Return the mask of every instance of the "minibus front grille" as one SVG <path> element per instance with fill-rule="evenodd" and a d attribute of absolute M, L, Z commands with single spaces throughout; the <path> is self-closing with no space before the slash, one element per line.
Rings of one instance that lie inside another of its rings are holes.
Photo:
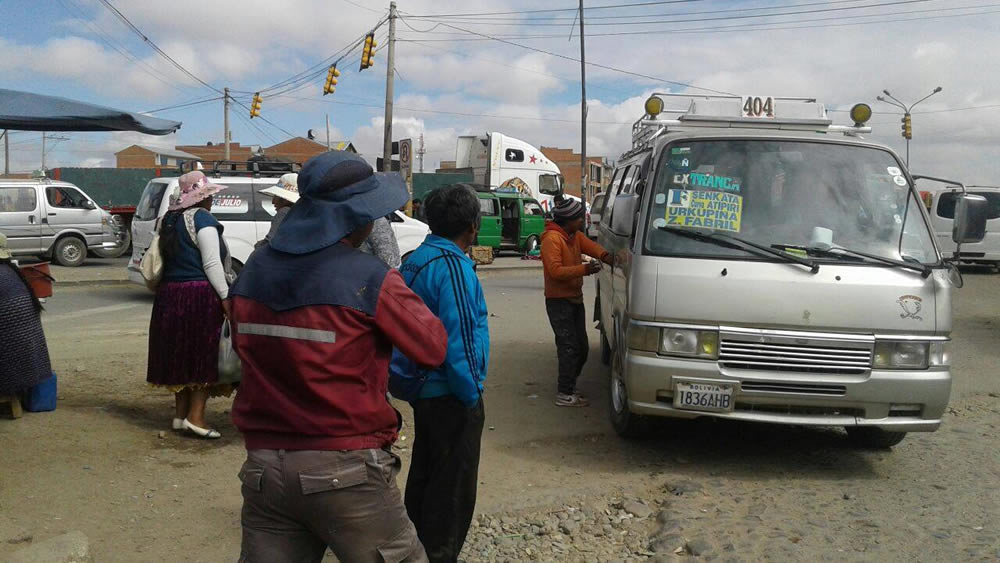
<path fill-rule="evenodd" d="M 791 383 L 785 382 L 772 382 L 742 381 L 740 390 L 750 392 L 785 393 L 822 395 L 835 396 L 842 396 L 846 394 L 846 387 L 842 385 L 818 384 Z"/>
<path fill-rule="evenodd" d="M 720 366 L 726 368 L 765 371 L 852 375 L 864 374 L 870 370 L 872 365 L 872 345 L 867 342 L 845 341 L 836 345 L 828 339 L 822 343 L 814 343 L 804 339 L 799 339 L 793 344 L 786 341 L 752 342 L 747 339 L 735 339 L 724 334 L 721 340 L 719 359 Z"/>

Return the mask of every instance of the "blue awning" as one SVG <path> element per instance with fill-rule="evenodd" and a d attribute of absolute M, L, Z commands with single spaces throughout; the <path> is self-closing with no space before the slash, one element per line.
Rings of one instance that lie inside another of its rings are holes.
<path fill-rule="evenodd" d="M 174 132 L 181 127 L 181 122 L 166 120 L 64 98 L 5 89 L 0 89 L 0 129 L 6 129 L 22 131 L 134 131 L 154 135 L 166 135 Z"/>

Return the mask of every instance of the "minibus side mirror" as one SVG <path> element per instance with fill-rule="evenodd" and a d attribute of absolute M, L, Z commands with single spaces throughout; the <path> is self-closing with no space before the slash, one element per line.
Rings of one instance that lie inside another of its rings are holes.
<path fill-rule="evenodd" d="M 87 200 L 82 203 L 82 207 L 85 209 L 89 210 L 93 210 L 97 208 L 96 204 L 89 200 Z"/>
<path fill-rule="evenodd" d="M 634 232 L 634 228 L 635 216 L 639 206 L 640 198 L 637 194 L 621 194 L 616 197 L 614 204 L 611 210 L 612 215 L 610 228 L 611 232 L 618 236 L 631 237 Z"/>
<path fill-rule="evenodd" d="M 978 195 L 960 194 L 956 202 L 952 238 L 956 244 L 981 242 L 984 238 L 986 233 L 986 225 L 988 217 L 988 203 L 985 197 Z"/>

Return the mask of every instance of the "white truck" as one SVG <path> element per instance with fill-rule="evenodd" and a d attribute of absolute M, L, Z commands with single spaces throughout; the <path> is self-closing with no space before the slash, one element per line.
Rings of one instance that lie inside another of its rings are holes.
<path fill-rule="evenodd" d="M 488 186 L 491 190 L 522 193 L 538 200 L 547 212 L 550 208 L 553 197 L 562 192 L 564 180 L 557 165 L 548 159 L 540 150 L 526 142 L 497 132 L 491 132 L 485 136 L 460 136 L 457 141 L 455 168 L 472 170 L 473 176 L 473 183 Z"/>

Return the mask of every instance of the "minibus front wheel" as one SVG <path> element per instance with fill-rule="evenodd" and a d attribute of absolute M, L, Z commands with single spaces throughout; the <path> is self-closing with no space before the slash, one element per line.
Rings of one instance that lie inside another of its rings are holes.
<path fill-rule="evenodd" d="M 612 424 L 617 434 L 624 438 L 630 439 L 643 438 L 648 432 L 648 419 L 632 412 L 629 408 L 628 393 L 623 374 L 623 351 L 614 351 L 612 355 L 612 367 L 610 381 L 609 404 L 609 411 Z"/>

